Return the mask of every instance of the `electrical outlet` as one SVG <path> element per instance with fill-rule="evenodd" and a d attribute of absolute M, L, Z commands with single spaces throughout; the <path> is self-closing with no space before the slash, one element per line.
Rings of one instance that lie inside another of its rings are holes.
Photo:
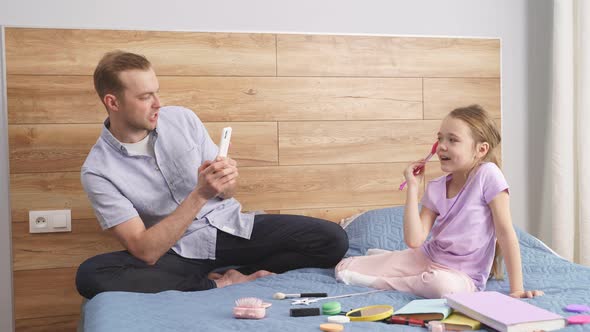
<path fill-rule="evenodd" d="M 47 220 L 46 218 L 42 216 L 39 216 L 35 218 L 34 225 L 35 228 L 47 228 Z"/>
<path fill-rule="evenodd" d="M 29 211 L 29 232 L 32 233 L 64 232 L 71 232 L 71 210 L 56 210 L 34 211 Z"/>

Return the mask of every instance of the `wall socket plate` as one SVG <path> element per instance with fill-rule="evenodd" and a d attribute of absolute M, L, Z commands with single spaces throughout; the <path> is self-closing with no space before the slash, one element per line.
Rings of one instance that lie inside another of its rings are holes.
<path fill-rule="evenodd" d="M 71 210 L 67 209 L 68 210 L 55 210 L 33 211 L 29 211 L 29 232 L 32 233 L 66 232 L 71 232 Z"/>

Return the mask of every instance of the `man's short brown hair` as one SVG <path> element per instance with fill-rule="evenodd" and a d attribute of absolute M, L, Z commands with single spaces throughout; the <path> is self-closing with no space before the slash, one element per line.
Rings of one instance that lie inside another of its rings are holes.
<path fill-rule="evenodd" d="M 105 54 L 98 64 L 94 72 L 94 86 L 97 93 L 102 101 L 106 94 L 113 94 L 116 96 L 121 97 L 125 87 L 118 76 L 120 72 L 128 70 L 147 70 L 151 68 L 151 63 L 142 55 L 116 50 Z"/>

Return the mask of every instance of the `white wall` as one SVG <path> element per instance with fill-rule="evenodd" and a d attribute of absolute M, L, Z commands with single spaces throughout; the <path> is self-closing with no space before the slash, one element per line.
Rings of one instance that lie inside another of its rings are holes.
<path fill-rule="evenodd" d="M 214 1 L 186 0 L 155 1 L 151 0 L 104 0 L 95 2 L 74 0 L 34 1 L 21 0 L 0 3 L 0 25 L 39 27 L 209 31 L 254 32 L 300 32 L 321 33 L 462 36 L 500 37 L 502 41 L 502 63 L 503 157 L 505 174 L 511 186 L 512 210 L 515 224 L 536 234 L 543 169 L 542 163 L 544 119 L 549 103 L 549 65 L 552 7 L 551 0 L 372 0 L 359 1 L 341 0 L 300 0 L 296 1 L 276 0 L 218 0 Z M 0 195 L 0 201 L 6 201 L 7 197 Z M 0 143 L 0 152 L 5 148 Z M 0 236 L 9 237 L 5 232 Z"/>
<path fill-rule="evenodd" d="M 4 32 L 0 19 L 0 331 L 13 331 L 13 310 L 12 267 L 11 242 L 11 223 L 9 197 L 8 158 L 8 141 L 7 128 L 7 117 L 5 83 L 4 48 Z"/>

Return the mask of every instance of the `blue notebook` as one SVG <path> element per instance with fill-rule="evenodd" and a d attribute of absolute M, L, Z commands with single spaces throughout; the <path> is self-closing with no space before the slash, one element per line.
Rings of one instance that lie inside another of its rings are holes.
<path fill-rule="evenodd" d="M 452 310 L 447 304 L 446 299 L 423 299 L 419 300 L 413 300 L 395 312 L 394 313 L 395 316 L 400 316 L 428 321 L 431 320 L 441 320 L 447 318 L 451 314 Z"/>

